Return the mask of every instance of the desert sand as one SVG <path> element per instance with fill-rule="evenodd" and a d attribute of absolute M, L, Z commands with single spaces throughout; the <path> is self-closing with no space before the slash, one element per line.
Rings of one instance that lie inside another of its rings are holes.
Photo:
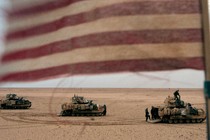
<path fill-rule="evenodd" d="M 75 139 L 84 140 L 157 140 L 205 140 L 207 135 L 206 131 L 206 122 L 195 124 L 169 124 L 159 123 L 153 124 L 145 122 L 145 116 L 144 112 L 146 107 L 150 107 L 153 105 L 162 105 L 164 100 L 169 95 L 173 95 L 174 89 L 0 89 L 0 98 L 2 98 L 8 93 L 15 93 L 19 96 L 23 96 L 32 101 L 32 108 L 25 110 L 0 110 L 0 138 L 6 140 L 71 140 Z M 61 104 L 65 102 L 69 102 L 71 98 L 74 94 L 84 96 L 88 99 L 92 99 L 94 103 L 107 104 L 107 116 L 97 117 L 58 117 L 57 114 L 59 114 L 61 110 Z M 205 103 L 202 89 L 180 89 L 181 99 L 192 104 L 195 107 L 201 108 L 205 109 Z"/>

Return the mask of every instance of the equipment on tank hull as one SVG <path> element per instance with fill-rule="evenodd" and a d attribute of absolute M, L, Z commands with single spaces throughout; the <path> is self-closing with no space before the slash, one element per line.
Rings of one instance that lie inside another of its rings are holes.
<path fill-rule="evenodd" d="M 65 103 L 61 105 L 62 112 L 61 110 L 60 116 L 90 116 L 88 115 L 95 116 L 105 116 L 106 114 L 107 108 L 106 110 L 106 105 L 101 105 L 93 103 L 92 100 L 86 100 L 84 97 L 80 96 L 75 96 L 75 94 L 72 98 L 72 101 L 69 103 Z"/>
<path fill-rule="evenodd" d="M 32 103 L 28 100 L 22 97 L 18 97 L 16 94 L 7 94 L 6 97 L 0 100 L 0 107 L 4 109 L 27 109 L 31 107 Z"/>
<path fill-rule="evenodd" d="M 181 95 L 180 97 L 179 92 L 178 90 L 174 92 L 174 97 L 170 97 L 169 95 L 166 99 L 165 98 L 164 105 L 160 106 L 152 106 L 151 109 L 151 116 L 152 114 L 151 121 L 148 122 L 157 122 L 174 123 L 199 123 L 203 122 L 206 118 L 206 114 L 204 110 L 202 108 L 198 108 L 192 107 L 193 106 L 189 103 L 185 103 L 185 102 L 181 100 Z M 158 120 L 160 121 L 155 121 Z"/>

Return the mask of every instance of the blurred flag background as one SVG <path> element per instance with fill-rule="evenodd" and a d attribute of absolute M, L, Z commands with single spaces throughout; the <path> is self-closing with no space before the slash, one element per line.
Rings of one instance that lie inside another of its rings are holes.
<path fill-rule="evenodd" d="M 201 9 L 200 0 L 108 0 L 104 1 L 94 0 L 36 0 L 32 2 L 25 0 L 11 0 L 2 2 L 1 15 L 1 31 L 5 36 L 1 35 L 3 53 L 1 59 L 0 75 L 1 87 L 108 87 L 150 88 L 202 88 L 204 79 L 204 71 L 201 17 Z"/>

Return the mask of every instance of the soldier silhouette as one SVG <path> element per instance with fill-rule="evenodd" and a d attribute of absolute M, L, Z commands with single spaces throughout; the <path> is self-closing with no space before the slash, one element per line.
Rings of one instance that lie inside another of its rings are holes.
<path fill-rule="evenodd" d="M 147 122 L 149 118 L 150 121 L 150 117 L 149 112 L 147 107 L 145 110 L 145 114 L 146 120 Z"/>
<path fill-rule="evenodd" d="M 153 105 L 151 109 L 152 120 L 156 119 L 155 118 L 155 115 L 154 112 L 155 114 L 154 110 L 155 112 Z"/>
<path fill-rule="evenodd" d="M 174 93 L 174 97 L 176 101 L 175 100 L 176 107 L 183 107 L 183 105 L 181 101 L 181 96 L 180 98 L 179 90 L 176 90 Z"/>
<path fill-rule="evenodd" d="M 177 90 L 174 92 L 174 96 L 176 100 L 180 100 L 179 90 Z"/>

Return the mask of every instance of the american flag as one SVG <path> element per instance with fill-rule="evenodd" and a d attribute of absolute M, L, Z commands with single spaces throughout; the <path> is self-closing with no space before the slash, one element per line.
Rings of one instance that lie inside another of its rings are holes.
<path fill-rule="evenodd" d="M 5 52 L 2 58 L 2 64 L 0 68 L 0 81 L 33 81 L 58 77 L 86 74 L 91 74 L 110 73 L 132 71 L 130 72 L 145 71 L 169 70 L 189 68 L 203 70 L 204 69 L 203 56 L 203 42 L 200 0 L 43 0 L 37 0 L 28 2 L 25 0 L 11 0 L 13 7 L 8 12 L 8 30 L 6 35 Z"/>

